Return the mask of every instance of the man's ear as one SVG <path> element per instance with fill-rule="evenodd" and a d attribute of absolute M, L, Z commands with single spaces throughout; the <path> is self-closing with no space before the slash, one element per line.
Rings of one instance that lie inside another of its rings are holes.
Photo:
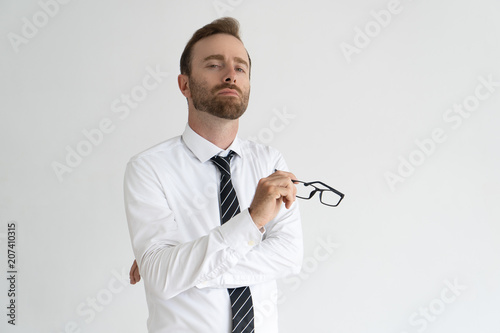
<path fill-rule="evenodd" d="M 189 79 L 187 75 L 183 74 L 179 74 L 178 77 L 178 85 L 181 92 L 186 98 L 190 98 L 191 96 L 191 94 L 189 84 Z"/>

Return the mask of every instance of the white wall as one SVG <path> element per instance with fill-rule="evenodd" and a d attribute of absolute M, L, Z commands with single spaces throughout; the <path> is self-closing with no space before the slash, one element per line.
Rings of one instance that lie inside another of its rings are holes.
<path fill-rule="evenodd" d="M 208 0 L 204 1 L 73 1 L 55 6 L 53 1 L 0 1 L 0 81 L 1 113 L 0 216 L 1 276 L 7 276 L 7 224 L 16 221 L 16 327 L 7 324 L 8 280 L 0 278 L 1 332 L 146 332 L 147 309 L 142 285 L 127 286 L 128 270 L 133 259 L 123 207 L 122 182 L 125 164 L 132 155 L 182 132 L 186 122 L 187 106 L 177 87 L 178 60 L 187 40 L 196 29 L 224 14 L 236 17 L 241 23 L 243 39 L 253 59 L 251 103 L 241 122 L 240 134 L 280 148 L 293 172 L 303 180 L 322 180 L 347 194 L 339 208 L 326 208 L 314 200 L 301 203 L 305 246 L 304 273 L 280 282 L 280 324 L 283 332 L 413 333 L 418 332 L 499 332 L 500 292 L 499 157 L 500 55 L 500 4 L 497 0 L 281 1 Z M 120 100 L 123 94 L 140 93 L 142 81 L 152 71 L 159 71 L 159 84 L 131 109 Z M 67 161 L 68 147 L 88 154 L 79 160 L 74 156 Z M 54 164 L 66 165 L 58 177 Z M 83 133 L 95 133 L 92 145 Z M 94 129 L 107 132 L 100 137 Z"/>

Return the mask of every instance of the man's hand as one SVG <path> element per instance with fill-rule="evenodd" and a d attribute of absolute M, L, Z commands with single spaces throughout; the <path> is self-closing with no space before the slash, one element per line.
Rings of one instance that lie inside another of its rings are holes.
<path fill-rule="evenodd" d="M 296 188 L 292 181 L 292 180 L 297 178 L 291 172 L 277 171 L 267 178 L 263 178 L 259 181 L 254 198 L 249 208 L 249 212 L 255 224 L 260 228 L 264 226 L 276 216 L 280 209 L 282 203 L 285 203 L 285 207 L 288 209 L 295 200 Z"/>
<path fill-rule="evenodd" d="M 133 285 L 140 281 L 141 278 L 136 260 L 135 259 L 130 270 L 129 277 L 130 275 L 130 283 Z"/>

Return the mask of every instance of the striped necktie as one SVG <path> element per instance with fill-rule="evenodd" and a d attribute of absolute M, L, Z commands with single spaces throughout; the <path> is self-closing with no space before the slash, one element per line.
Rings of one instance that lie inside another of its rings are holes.
<path fill-rule="evenodd" d="M 221 223 L 222 225 L 240 212 L 239 203 L 231 180 L 230 161 L 234 154 L 234 151 L 230 151 L 226 157 L 216 156 L 212 157 L 212 161 L 220 171 L 221 175 L 220 184 L 220 209 Z M 228 291 L 230 296 L 232 312 L 232 321 L 233 327 L 232 332 L 239 333 L 249 333 L 254 332 L 254 325 L 253 321 L 254 317 L 252 298 L 250 290 L 248 286 L 236 288 L 229 288 Z"/>

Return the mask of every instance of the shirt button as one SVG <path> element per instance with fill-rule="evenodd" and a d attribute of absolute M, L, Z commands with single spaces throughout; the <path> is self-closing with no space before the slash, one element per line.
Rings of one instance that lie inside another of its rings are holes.
<path fill-rule="evenodd" d="M 248 241 L 248 243 L 249 246 L 254 246 L 255 244 L 256 243 L 252 240 Z"/>

